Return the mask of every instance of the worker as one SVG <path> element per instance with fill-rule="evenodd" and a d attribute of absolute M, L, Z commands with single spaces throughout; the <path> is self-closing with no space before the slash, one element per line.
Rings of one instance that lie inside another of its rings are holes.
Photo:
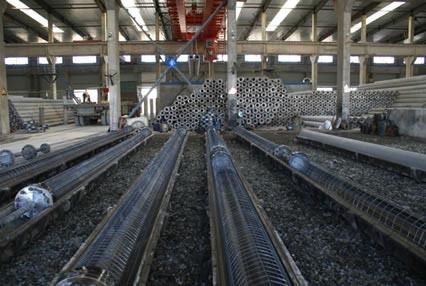
<path fill-rule="evenodd" d="M 86 89 L 82 96 L 83 96 L 83 103 L 86 102 L 86 99 L 88 103 L 91 103 L 90 96 L 87 89 Z"/>

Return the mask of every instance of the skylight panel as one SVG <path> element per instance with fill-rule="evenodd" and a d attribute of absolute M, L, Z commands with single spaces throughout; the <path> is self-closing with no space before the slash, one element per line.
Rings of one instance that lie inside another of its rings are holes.
<path fill-rule="evenodd" d="M 367 17 L 366 22 L 367 25 L 373 22 L 389 13 L 406 3 L 407 2 L 399 1 L 393 1 L 393 2 L 384 7 L 378 11 Z M 356 24 L 351 27 L 351 33 L 353 33 L 361 29 L 362 23 L 361 25 L 361 22 Z"/>
<path fill-rule="evenodd" d="M 237 1 L 236 4 L 236 20 L 238 20 L 238 18 L 244 5 L 244 2 L 240 1 Z"/>
<path fill-rule="evenodd" d="M 25 14 L 42 25 L 42 26 L 47 28 L 48 26 L 48 20 L 38 13 L 32 9 L 31 9 L 25 4 L 19 0 L 6 0 L 9 4 L 13 5 L 16 9 L 18 9 Z M 64 31 L 54 25 L 53 26 L 53 32 L 58 33 L 63 33 Z"/>
<path fill-rule="evenodd" d="M 268 25 L 266 28 L 266 31 L 271 32 L 275 31 L 276 29 L 284 20 L 297 5 L 298 4 L 300 0 L 287 0 L 283 5 L 279 11 Z"/>
<path fill-rule="evenodd" d="M 148 31 L 148 27 L 147 27 L 145 22 L 140 13 L 140 9 L 136 7 L 136 4 L 134 0 L 121 0 L 121 2 L 124 7 L 129 13 L 132 17 L 132 21 L 135 25 L 136 29 L 141 32 L 143 28 L 144 31 Z M 140 27 L 141 25 L 142 29 Z"/>

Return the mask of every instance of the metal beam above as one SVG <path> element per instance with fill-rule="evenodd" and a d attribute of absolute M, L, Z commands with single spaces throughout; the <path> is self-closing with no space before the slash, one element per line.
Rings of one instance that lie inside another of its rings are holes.
<path fill-rule="evenodd" d="M 49 14 L 50 14 L 66 25 L 70 27 L 73 31 L 85 39 L 92 39 L 91 35 L 84 31 L 73 23 L 43 0 L 32 0 L 43 9 Z"/>
<path fill-rule="evenodd" d="M 381 4 L 381 1 L 375 1 L 373 2 L 372 2 L 365 7 L 359 11 L 352 15 L 352 21 L 355 21 L 359 19 L 364 15 L 368 13 L 374 9 Z M 319 36 L 318 41 L 322 41 L 337 32 L 337 26 L 326 31 Z"/>
<path fill-rule="evenodd" d="M 69 42 L 65 43 L 40 43 L 18 44 L 5 44 L 6 57 L 21 56 L 27 56 L 32 57 L 49 55 L 54 56 L 96 55 L 106 54 L 106 43 L 98 42 Z M 237 53 L 241 55 L 244 54 L 263 54 L 264 52 L 269 55 L 289 54 L 306 55 L 333 55 L 337 54 L 337 44 L 334 42 L 304 42 L 260 41 L 237 41 Z M 426 45 L 410 44 L 363 43 L 353 43 L 351 46 L 351 55 L 386 56 L 424 56 L 426 53 Z M 182 46 L 181 42 L 160 41 L 156 42 L 146 41 L 131 41 L 129 42 L 120 42 L 120 53 L 138 55 L 146 54 L 155 55 L 157 52 L 157 44 L 167 55 L 175 55 Z M 204 47 L 199 47 L 199 53 L 204 52 Z"/>
<path fill-rule="evenodd" d="M 260 8 L 255 16 L 249 25 L 249 27 L 246 31 L 242 37 L 242 39 L 246 40 L 249 36 L 251 32 L 254 28 L 257 22 L 260 18 L 262 13 L 266 11 L 270 5 L 272 1 L 273 0 L 264 0 L 261 8 Z"/>
<path fill-rule="evenodd" d="M 410 15 L 415 15 L 419 13 L 424 12 L 426 8 L 426 3 L 422 3 L 410 11 L 407 12 L 403 14 L 398 14 L 398 16 L 392 18 L 384 23 L 380 25 L 375 28 L 368 29 L 368 33 L 369 35 L 373 35 L 378 32 L 391 26 L 401 21 L 406 21 Z M 358 41 L 360 37 L 360 35 L 357 36 L 353 38 L 354 41 Z"/>
<path fill-rule="evenodd" d="M 26 23 L 17 17 L 13 14 L 9 12 L 5 12 L 4 17 L 4 19 L 7 19 L 18 24 L 19 25 L 25 28 L 26 30 L 31 31 L 37 35 L 37 36 L 46 41 L 48 41 L 48 33 L 46 29 L 42 29 L 40 25 L 30 25 Z M 23 17 L 27 17 L 26 15 L 23 15 Z M 28 17 L 30 20 L 31 18 Z"/>
<path fill-rule="evenodd" d="M 288 38 L 302 25 L 310 18 L 312 13 L 318 13 L 325 5 L 328 1 L 329 0 L 320 0 L 313 10 L 314 11 L 310 11 L 306 12 L 304 16 L 300 18 L 300 20 L 286 33 L 281 37 L 281 40 L 285 40 Z"/>

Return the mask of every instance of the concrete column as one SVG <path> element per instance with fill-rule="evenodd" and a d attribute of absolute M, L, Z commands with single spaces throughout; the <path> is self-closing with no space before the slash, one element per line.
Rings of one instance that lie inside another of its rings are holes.
<path fill-rule="evenodd" d="M 262 41 L 267 41 L 267 35 L 266 28 L 267 16 L 266 12 L 262 12 L 261 15 L 261 29 Z M 267 66 L 267 59 L 266 50 L 266 46 L 265 44 L 263 48 L 262 59 L 262 73 L 264 76 Z"/>
<path fill-rule="evenodd" d="M 237 56 L 237 42 L 236 44 L 237 36 L 236 13 L 236 0 L 228 0 L 227 23 L 227 51 L 228 55 L 227 68 L 227 117 L 228 125 L 233 126 L 236 124 L 237 108 L 237 102 L 236 95 L 237 91 L 236 87 L 237 83 L 237 72 L 236 68 Z"/>
<path fill-rule="evenodd" d="M 405 43 L 410 44 L 412 44 L 414 40 L 414 28 L 415 30 L 414 23 L 414 16 L 412 15 L 411 14 L 408 18 L 408 27 L 407 40 L 406 38 Z"/>
<path fill-rule="evenodd" d="M 318 56 L 316 55 L 312 55 L 310 56 L 311 66 L 311 78 L 312 90 L 314 91 L 317 89 L 318 85 Z"/>
<path fill-rule="evenodd" d="M 208 61 L 208 77 L 210 80 L 214 78 L 214 62 L 210 61 Z"/>
<path fill-rule="evenodd" d="M 409 56 L 411 57 L 406 57 L 404 58 L 406 67 L 405 72 L 405 77 L 410 77 L 414 76 L 414 63 L 416 58 L 413 56 Z"/>
<path fill-rule="evenodd" d="M 311 40 L 312 42 L 316 42 L 318 41 L 317 24 L 317 13 L 312 13 L 311 20 L 312 24 L 311 25 Z"/>
<path fill-rule="evenodd" d="M 47 56 L 47 58 L 49 65 L 49 71 L 50 75 L 49 84 L 49 96 L 55 100 L 57 100 L 57 83 L 56 78 L 57 80 L 56 69 L 56 57 L 52 56 Z M 50 43 L 54 43 L 53 22 L 53 18 L 51 14 L 48 14 L 48 42 Z"/>
<path fill-rule="evenodd" d="M 335 2 L 335 8 L 337 16 L 338 30 L 337 45 L 338 43 L 337 60 L 337 96 L 336 117 L 341 119 L 343 122 L 347 122 L 349 118 L 350 90 L 350 57 L 351 35 L 350 31 L 351 25 L 351 13 L 353 0 L 340 0 Z"/>
<path fill-rule="evenodd" d="M 158 41 L 160 40 L 160 17 L 157 13 L 155 20 L 155 40 Z M 157 80 L 160 76 L 161 72 L 161 64 L 159 51 L 157 51 L 156 56 L 156 78 Z"/>
<path fill-rule="evenodd" d="M 367 42 L 367 25 L 366 20 L 367 22 L 367 17 L 366 15 L 362 15 L 361 20 L 361 37 L 360 42 L 363 43 Z"/>
<path fill-rule="evenodd" d="M 7 1 L 0 1 L 0 64 L 0 123 L 0 135 L 8 135 L 10 132 L 9 114 L 7 85 L 6 68 L 4 62 L 5 55 L 4 36 L 3 21 L 4 23 L 4 13 L 6 9 L 7 5 Z"/>
<path fill-rule="evenodd" d="M 119 6 L 117 5 L 115 0 L 106 0 L 105 2 L 107 10 L 107 38 L 108 70 L 109 101 L 110 115 L 110 130 L 113 131 L 118 129 L 118 122 L 121 115 L 121 104 L 120 81 L 120 69 L 119 46 L 119 28 L 118 24 Z"/>
<path fill-rule="evenodd" d="M 107 65 L 107 60 L 104 53 L 102 52 L 100 56 L 101 58 L 101 72 L 100 74 L 101 78 L 100 80 L 102 84 L 102 87 L 106 87 L 108 86 L 107 79 L 107 72 L 108 74 Z M 107 22 L 107 13 L 102 11 L 101 16 L 101 36 L 100 40 L 104 42 L 107 41 L 107 30 L 106 26 Z M 108 99 L 108 95 L 106 92 L 105 94 L 101 91 L 98 96 L 98 103 L 109 100 Z"/>
<path fill-rule="evenodd" d="M 368 80 L 368 56 L 359 56 L 359 84 L 366 84 Z"/>

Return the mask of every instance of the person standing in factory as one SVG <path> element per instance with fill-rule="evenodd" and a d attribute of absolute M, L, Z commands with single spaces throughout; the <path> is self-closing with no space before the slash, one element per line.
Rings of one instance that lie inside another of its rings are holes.
<path fill-rule="evenodd" d="M 82 96 L 83 96 L 83 103 L 87 102 L 86 101 L 86 99 L 88 103 L 91 103 L 90 96 L 87 89 L 86 89 Z"/>

